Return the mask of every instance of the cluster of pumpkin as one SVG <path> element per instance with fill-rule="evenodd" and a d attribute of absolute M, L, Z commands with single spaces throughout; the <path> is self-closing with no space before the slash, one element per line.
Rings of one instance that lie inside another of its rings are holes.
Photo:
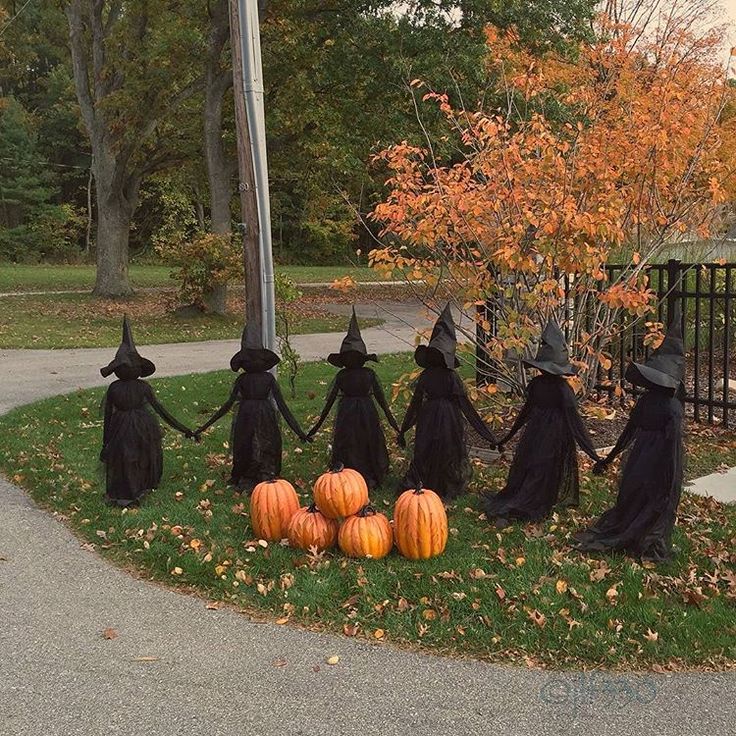
<path fill-rule="evenodd" d="M 272 541 L 288 538 L 291 546 L 306 550 L 314 549 L 321 551 L 331 548 L 337 543 L 344 554 L 351 557 L 379 559 L 389 554 L 395 542 L 400 554 L 410 559 L 426 559 L 443 553 L 448 537 L 447 517 L 441 498 L 432 491 L 420 487 L 404 492 L 395 502 L 393 526 L 388 518 L 369 504 L 368 489 L 363 477 L 355 470 L 339 467 L 319 476 L 313 488 L 314 503 L 301 508 L 295 488 L 285 479 L 275 479 L 262 482 L 255 487 L 251 500 L 250 513 L 253 529 L 257 537 Z"/>

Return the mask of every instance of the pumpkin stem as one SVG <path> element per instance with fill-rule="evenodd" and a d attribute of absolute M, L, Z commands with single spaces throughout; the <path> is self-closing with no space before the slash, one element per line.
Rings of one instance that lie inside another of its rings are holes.
<path fill-rule="evenodd" d="M 374 515 L 378 512 L 375 507 L 368 503 L 361 508 L 356 515 L 363 518 Z"/>
<path fill-rule="evenodd" d="M 342 463 L 337 463 L 331 467 L 330 472 L 333 473 L 338 473 L 343 471 L 344 469 L 344 464 Z"/>
<path fill-rule="evenodd" d="M 421 480 L 417 480 L 415 487 L 414 492 L 417 495 L 421 495 L 424 491 L 423 486 Z"/>
<path fill-rule="evenodd" d="M 308 506 L 307 511 L 307 512 L 312 514 L 316 513 L 320 513 L 319 510 L 314 502 Z"/>

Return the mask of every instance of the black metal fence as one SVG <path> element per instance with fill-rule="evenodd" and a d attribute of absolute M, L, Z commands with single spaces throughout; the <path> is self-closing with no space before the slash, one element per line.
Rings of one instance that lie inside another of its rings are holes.
<path fill-rule="evenodd" d="M 646 270 L 650 288 L 657 294 L 657 320 L 666 325 L 677 304 L 681 307 L 682 332 L 687 355 L 684 399 L 695 421 L 736 427 L 736 392 L 731 391 L 730 379 L 736 381 L 736 263 L 685 263 L 671 259 L 666 263 L 649 265 Z M 643 321 L 623 314 L 613 342 L 606 349 L 611 357 L 611 366 L 606 370 L 600 368 L 595 389 L 600 393 L 613 395 L 618 385 L 630 393 L 635 393 L 634 387 L 626 384 L 624 377 L 626 366 L 630 360 L 641 361 L 647 358 L 649 350 L 643 342 L 647 331 Z M 490 328 L 486 333 L 479 324 L 478 332 L 479 344 L 495 333 L 496 326 L 491 307 L 481 307 L 481 315 Z M 492 370 L 484 358 L 484 350 L 479 346 L 477 356 L 477 378 L 480 383 L 493 379 Z M 627 267 L 623 265 L 607 265 L 610 283 L 616 280 Z M 576 300 L 568 284 L 567 310 L 576 310 Z M 592 323 L 592 314 L 585 314 L 583 319 Z"/>

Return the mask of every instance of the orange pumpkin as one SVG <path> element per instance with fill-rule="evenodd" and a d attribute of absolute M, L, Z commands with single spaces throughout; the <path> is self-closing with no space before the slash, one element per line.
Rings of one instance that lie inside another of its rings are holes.
<path fill-rule="evenodd" d="M 390 552 L 393 545 L 393 533 L 388 518 L 370 505 L 366 505 L 355 515 L 346 518 L 340 528 L 338 536 L 338 543 L 340 548 L 345 555 L 352 557 L 380 559 L 386 556 Z"/>
<path fill-rule="evenodd" d="M 251 521 L 254 533 L 257 537 L 271 541 L 277 541 L 286 537 L 289 522 L 300 506 L 299 498 L 294 488 L 288 481 L 281 479 L 273 479 L 257 484 L 251 497 L 250 508 Z"/>
<path fill-rule="evenodd" d="M 350 516 L 357 513 L 360 509 L 368 503 L 368 489 L 365 481 L 359 472 L 340 465 L 317 478 L 314 487 L 314 500 L 320 510 L 326 517 L 334 519 Z"/>
<path fill-rule="evenodd" d="M 394 510 L 394 533 L 396 544 L 401 554 L 410 559 L 426 559 L 440 554 L 444 551 L 448 537 L 448 522 L 446 512 L 441 498 L 433 491 L 419 487 L 414 490 L 407 490 L 397 499 Z"/>
<path fill-rule="evenodd" d="M 288 529 L 288 538 L 291 546 L 307 550 L 314 547 L 320 552 L 333 546 L 336 542 L 338 531 L 338 524 L 335 520 L 327 518 L 320 512 L 314 503 L 307 507 L 302 507 L 292 516 Z"/>

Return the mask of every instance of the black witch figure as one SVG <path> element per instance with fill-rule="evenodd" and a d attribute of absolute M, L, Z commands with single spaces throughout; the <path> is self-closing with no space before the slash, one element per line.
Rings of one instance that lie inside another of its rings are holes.
<path fill-rule="evenodd" d="M 617 551 L 649 561 L 658 562 L 670 559 L 672 555 L 671 538 L 683 483 L 683 405 L 680 399 L 684 374 L 684 351 L 679 311 L 677 309 L 664 341 L 645 363 L 631 363 L 625 373 L 628 381 L 646 390 L 637 402 L 623 431 L 613 449 L 593 470 L 600 475 L 616 456 L 631 446 L 621 472 L 616 504 L 602 515 L 589 529 L 575 535 L 574 544 L 583 551 Z"/>
<path fill-rule="evenodd" d="M 499 443 L 499 447 L 509 441 L 521 428 L 525 429 L 514 455 L 505 488 L 496 495 L 488 496 L 484 504 L 487 517 L 496 520 L 496 527 L 507 526 L 510 519 L 536 521 L 547 517 L 557 502 L 564 506 L 577 506 L 579 502 L 579 483 L 576 444 L 595 460 L 599 460 L 588 432 L 580 416 L 574 394 L 565 378 L 577 372 L 569 361 L 569 352 L 563 333 L 557 324 L 550 320 L 542 333 L 541 342 L 535 359 L 524 360 L 525 364 L 541 371 L 541 375 L 532 379 L 527 388 L 526 400 L 508 434 Z"/>
<path fill-rule="evenodd" d="M 457 343 L 453 318 L 448 303 L 437 320 L 428 345 L 419 345 L 415 352 L 415 362 L 424 369 L 417 381 L 412 398 L 398 436 L 399 446 L 405 447 L 404 434 L 416 425 L 413 457 L 406 475 L 400 489 L 415 488 L 419 483 L 446 498 L 453 498 L 464 493 L 472 473 L 466 443 L 464 417 L 478 434 L 492 445 L 496 446 L 496 439 L 469 401 L 462 381 L 455 370 L 459 365 L 455 352 Z"/>
<path fill-rule="evenodd" d="M 149 491 L 157 487 L 162 476 L 163 460 L 160 425 L 148 408 L 153 410 L 171 426 L 188 437 L 193 437 L 193 433 L 173 417 L 159 402 L 149 384 L 139 379 L 152 375 L 155 371 L 155 365 L 150 361 L 140 356 L 134 343 L 127 315 L 123 321 L 122 341 L 112 362 L 100 371 L 105 378 L 114 373 L 118 379 L 109 386 L 104 399 L 104 414 L 103 447 L 99 458 L 106 466 L 106 499 L 111 503 L 123 507 L 136 503 Z"/>
<path fill-rule="evenodd" d="M 380 383 L 374 371 L 363 365 L 368 361 L 379 362 L 375 354 L 369 354 L 361 335 L 354 308 L 347 333 L 342 343 L 339 353 L 329 354 L 328 361 L 340 369 L 328 393 L 323 411 L 308 436 L 313 436 L 319 429 L 329 414 L 335 401 L 339 396 L 338 407 L 333 429 L 331 467 L 339 465 L 356 470 L 362 475 L 371 490 L 380 485 L 388 471 L 389 459 L 384 434 L 374 400 L 378 403 L 390 425 L 398 432 L 399 427 L 391 412 Z"/>
<path fill-rule="evenodd" d="M 243 370 L 234 383 L 231 395 L 222 407 L 204 424 L 195 431 L 197 437 L 227 413 L 239 401 L 239 406 L 232 423 L 231 440 L 233 462 L 230 483 L 238 490 L 250 493 L 260 481 L 280 476 L 282 460 L 282 438 L 277 414 L 278 410 L 294 433 L 303 441 L 309 441 L 286 404 L 275 376 L 268 372 L 281 361 L 273 351 L 262 348 L 262 342 L 257 330 L 249 324 L 244 329 L 241 340 L 241 348 L 231 359 L 230 366 L 233 371 Z"/>

